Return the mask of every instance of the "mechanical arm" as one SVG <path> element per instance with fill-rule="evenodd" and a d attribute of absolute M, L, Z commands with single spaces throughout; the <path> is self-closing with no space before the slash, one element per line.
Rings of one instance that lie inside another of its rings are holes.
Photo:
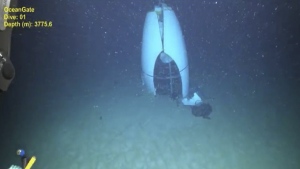
<path fill-rule="evenodd" d="M 4 22 L 8 22 L 10 21 L 5 19 L 5 16 L 9 15 L 11 13 L 6 12 L 5 8 L 11 7 L 15 7 L 17 4 L 17 0 L 0 0 L 0 92 L 7 91 L 7 90 L 15 76 L 15 70 L 13 65 L 10 59 L 10 52 L 11 42 L 12 28 L 9 28 L 4 26 Z"/>

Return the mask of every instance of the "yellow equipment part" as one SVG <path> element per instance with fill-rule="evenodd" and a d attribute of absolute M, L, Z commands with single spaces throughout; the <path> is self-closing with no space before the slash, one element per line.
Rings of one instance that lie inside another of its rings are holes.
<path fill-rule="evenodd" d="M 36 159 L 36 157 L 34 156 L 32 157 L 31 158 L 25 168 L 26 169 L 31 169 L 32 165 L 35 163 Z"/>

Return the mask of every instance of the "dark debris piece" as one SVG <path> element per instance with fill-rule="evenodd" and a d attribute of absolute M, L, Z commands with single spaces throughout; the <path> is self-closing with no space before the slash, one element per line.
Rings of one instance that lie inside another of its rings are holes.
<path fill-rule="evenodd" d="M 192 106 L 192 114 L 197 117 L 202 117 L 206 119 L 210 119 L 209 115 L 212 113 L 212 108 L 210 104 L 206 103 L 201 103 L 201 104 L 196 106 Z"/>

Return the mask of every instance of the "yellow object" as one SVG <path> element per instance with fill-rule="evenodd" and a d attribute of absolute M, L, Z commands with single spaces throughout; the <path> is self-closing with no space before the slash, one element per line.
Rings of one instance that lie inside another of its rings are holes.
<path fill-rule="evenodd" d="M 32 165 L 35 163 L 36 159 L 36 157 L 34 156 L 32 157 L 31 158 L 25 168 L 26 169 L 31 169 Z"/>

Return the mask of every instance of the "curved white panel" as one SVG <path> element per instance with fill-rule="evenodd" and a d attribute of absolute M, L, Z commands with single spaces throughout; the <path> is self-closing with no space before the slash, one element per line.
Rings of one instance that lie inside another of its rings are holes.
<path fill-rule="evenodd" d="M 162 44 L 161 40 L 160 33 L 159 25 L 156 13 L 154 12 L 148 12 L 145 21 L 143 33 L 142 48 L 142 67 L 143 75 L 142 73 L 143 82 L 145 83 L 149 90 L 155 94 L 154 79 L 153 80 L 155 62 L 159 54 L 162 50 Z"/>
<path fill-rule="evenodd" d="M 188 93 L 189 83 L 189 76 L 188 63 L 185 44 L 184 41 L 179 23 L 173 10 L 164 10 L 164 49 L 165 53 L 169 55 L 174 60 L 177 65 L 180 72 L 182 84 L 182 97 L 186 97 Z"/>

